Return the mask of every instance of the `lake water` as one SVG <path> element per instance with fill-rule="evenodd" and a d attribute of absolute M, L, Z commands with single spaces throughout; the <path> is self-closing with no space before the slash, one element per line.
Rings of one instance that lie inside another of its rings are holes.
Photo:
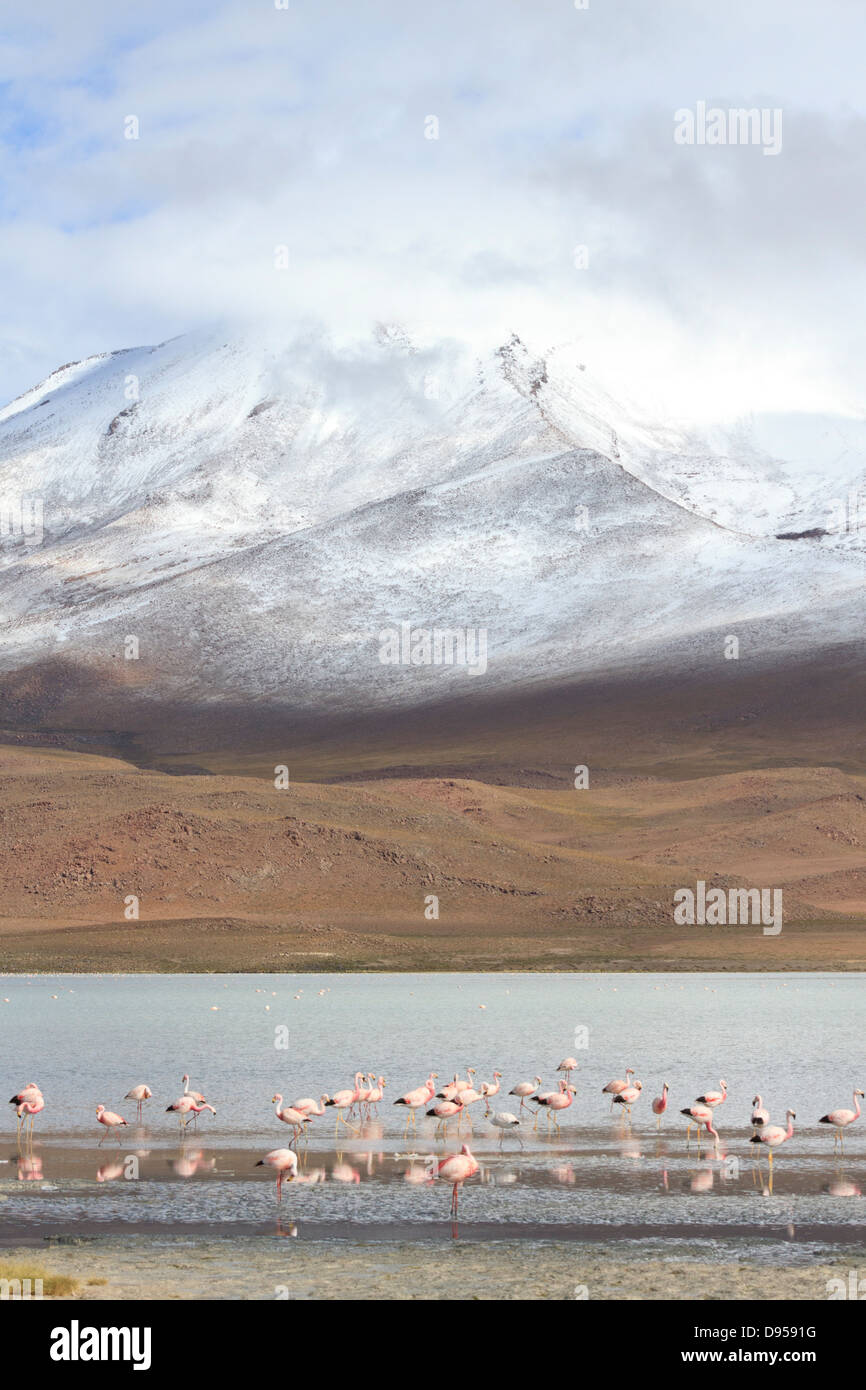
<path fill-rule="evenodd" d="M 862 1244 L 866 1120 L 846 1131 L 845 1156 L 834 1157 L 832 1132 L 816 1122 L 827 1109 L 851 1105 L 851 1090 L 866 1080 L 863 1050 L 866 992 L 860 975 L 527 975 L 6 977 L 0 980 L 0 1052 L 5 1098 L 31 1079 L 40 1084 L 47 1104 L 37 1119 L 32 1150 L 16 1146 L 14 1110 L 8 1105 L 0 1148 L 0 1241 L 8 1247 L 80 1239 L 91 1242 L 144 1241 L 138 1259 L 159 1278 L 150 1240 L 181 1237 L 193 1251 L 221 1242 L 210 1268 L 238 1269 L 237 1296 L 248 1296 L 250 1240 L 265 1268 L 275 1234 L 317 1243 L 337 1260 L 361 1239 L 384 1249 L 451 1240 L 449 1188 L 425 1180 L 427 1161 L 468 1141 L 482 1168 L 461 1193 L 459 1239 L 479 1252 L 503 1240 L 540 1251 L 580 1244 L 647 1270 L 659 1249 L 722 1263 L 746 1259 L 791 1267 Z M 494 1109 L 517 1110 L 510 1086 L 537 1076 L 554 1089 L 558 1061 L 572 1052 L 580 1061 L 575 1102 L 551 1134 L 524 1111 L 520 1142 L 510 1133 L 503 1144 L 477 1104 L 471 1119 L 442 1142 L 422 1117 L 415 1136 L 405 1136 L 406 1111 L 391 1102 L 435 1069 L 441 1082 L 473 1065 L 479 1081 L 504 1073 Z M 255 1165 L 258 1156 L 289 1143 L 290 1131 L 274 1119 L 271 1095 L 316 1097 L 350 1085 L 356 1069 L 387 1077 L 385 1100 L 355 1135 L 336 1123 L 333 1110 L 311 1122 L 301 1147 L 301 1182 L 285 1186 L 278 1227 L 273 1176 Z M 795 1136 L 777 1154 L 772 1195 L 750 1139 L 749 1114 L 756 1091 L 779 1123 L 789 1105 L 796 1111 Z M 717 1111 L 719 1153 L 688 1147 L 680 1109 L 723 1077 L 728 1081 L 729 1099 Z M 217 1109 L 181 1140 L 177 1118 L 164 1110 L 180 1094 L 183 1072 Z M 629 1125 L 600 1089 L 633 1065 L 645 1088 Z M 130 1120 L 119 1146 L 94 1120 L 98 1102 Z M 154 1090 L 140 1128 L 124 1092 L 141 1081 Z M 672 1090 L 660 1133 L 649 1104 L 666 1080 Z"/>

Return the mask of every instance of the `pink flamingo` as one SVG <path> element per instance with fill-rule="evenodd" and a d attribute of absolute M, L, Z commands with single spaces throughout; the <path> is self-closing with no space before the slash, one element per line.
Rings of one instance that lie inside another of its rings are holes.
<path fill-rule="evenodd" d="M 556 1112 L 563 1110 L 571 1105 L 577 1092 L 575 1087 L 569 1082 L 560 1081 L 560 1090 L 538 1098 L 539 1106 L 545 1106 L 549 1119 L 552 1114 L 554 1124 L 558 1130 L 559 1126 Z"/>
<path fill-rule="evenodd" d="M 194 1097 L 192 1093 L 182 1096 L 172 1104 L 167 1107 L 165 1113 L 177 1113 L 181 1127 L 185 1128 L 191 1113 L 197 1118 L 198 1113 L 205 1109 L 209 1109 L 215 1116 L 216 1110 L 205 1102 L 199 1103 Z"/>
<path fill-rule="evenodd" d="M 700 1142 L 700 1130 L 702 1125 L 711 1131 L 713 1116 L 713 1112 L 711 1108 L 705 1105 L 696 1103 L 692 1107 L 683 1108 L 680 1113 L 688 1118 L 687 1139 L 690 1143 L 691 1128 L 696 1125 L 698 1132 L 698 1142 Z"/>
<path fill-rule="evenodd" d="M 566 1081 L 570 1080 L 570 1076 L 573 1071 L 579 1069 L 578 1061 L 572 1057 L 566 1057 L 561 1061 L 556 1070 L 564 1072 Z"/>
<path fill-rule="evenodd" d="M 461 1184 L 478 1172 L 479 1166 L 466 1144 L 461 1147 L 460 1153 L 448 1156 L 438 1163 L 436 1176 L 452 1184 L 451 1217 L 456 1222 L 458 1211 L 458 1190 Z"/>
<path fill-rule="evenodd" d="M 844 1153 L 843 1136 L 844 1129 L 858 1119 L 861 1113 L 859 1102 L 859 1098 L 864 1097 L 864 1091 L 856 1088 L 853 1092 L 854 1109 L 841 1108 L 828 1113 L 820 1119 L 819 1123 L 833 1125 L 835 1129 L 834 1142 L 834 1154 L 837 1144 L 841 1145 Z"/>
<path fill-rule="evenodd" d="M 509 1095 L 517 1096 L 520 1100 L 520 1104 L 519 1109 L 530 1109 L 525 1104 L 526 1099 L 533 1095 L 541 1084 L 543 1079 L 539 1076 L 535 1076 L 534 1082 L 519 1082 L 510 1090 Z"/>
<path fill-rule="evenodd" d="M 191 1098 L 198 1102 L 205 1102 L 205 1096 L 201 1093 L 191 1090 L 189 1086 L 189 1076 L 185 1074 L 182 1078 L 183 1090 L 183 1095 Z"/>
<path fill-rule="evenodd" d="M 631 1120 L 631 1110 L 632 1106 L 640 1097 L 642 1090 L 642 1083 L 638 1080 L 631 1085 L 625 1088 L 618 1094 L 613 1097 L 612 1104 L 622 1105 L 626 1108 L 629 1121 Z"/>
<path fill-rule="evenodd" d="M 99 1147 L 101 1146 L 108 1134 L 122 1126 L 126 1126 L 128 1122 L 117 1114 L 106 1110 L 105 1105 L 99 1104 L 96 1109 L 96 1115 L 97 1121 L 105 1127 L 107 1132 L 100 1141 Z M 121 1143 L 119 1134 L 115 1134 L 119 1145 Z"/>
<path fill-rule="evenodd" d="M 723 1078 L 720 1082 L 720 1091 L 709 1091 L 704 1094 L 697 1097 L 696 1103 L 714 1108 L 722 1104 L 726 1100 L 727 1094 L 727 1083 Z"/>
<path fill-rule="evenodd" d="M 291 1108 L 309 1117 L 320 1116 L 324 1114 L 329 1098 L 326 1092 L 320 1098 L 319 1104 L 313 1098 L 304 1098 L 294 1101 Z"/>
<path fill-rule="evenodd" d="M 445 1137 L 447 1138 L 447 1125 L 450 1120 L 462 1114 L 464 1107 L 462 1101 L 444 1100 L 439 1102 L 425 1113 L 430 1117 L 435 1117 L 437 1121 L 437 1131 L 441 1128 Z"/>
<path fill-rule="evenodd" d="M 20 1134 L 21 1123 L 23 1118 L 25 1126 L 29 1124 L 29 1135 L 32 1140 L 34 1117 L 44 1109 L 44 1099 L 40 1092 L 37 1096 L 32 1091 L 29 1098 L 20 1102 L 17 1108 L 18 1128 Z"/>
<path fill-rule="evenodd" d="M 794 1136 L 793 1126 L 792 1122 L 796 1117 L 795 1111 L 789 1109 L 786 1113 L 787 1129 L 778 1125 L 765 1127 L 751 1137 L 750 1143 L 764 1145 L 768 1148 L 769 1171 L 769 1189 L 772 1194 L 773 1156 L 773 1150 Z"/>
<path fill-rule="evenodd" d="M 142 1118 L 142 1105 L 144 1101 L 152 1097 L 153 1094 L 150 1088 L 144 1084 L 134 1086 L 124 1098 L 137 1102 L 137 1117 L 140 1122 Z"/>
<path fill-rule="evenodd" d="M 754 1129 L 761 1129 L 768 1123 L 770 1118 L 768 1110 L 764 1108 L 761 1095 L 757 1094 L 753 1099 L 753 1107 L 750 1118 L 751 1124 Z"/>
<path fill-rule="evenodd" d="M 272 1096 L 272 1103 L 276 1105 L 276 1118 L 282 1122 L 291 1125 L 293 1129 L 295 1142 L 297 1143 L 299 1136 L 303 1131 L 303 1127 L 308 1121 L 308 1117 L 305 1113 L 290 1106 L 283 1107 L 283 1097 L 280 1093 Z"/>
<path fill-rule="evenodd" d="M 10 1099 L 9 1103 L 15 1105 L 27 1100 L 31 1099 L 42 1094 L 40 1089 L 37 1083 L 27 1083 L 20 1091 Z"/>
<path fill-rule="evenodd" d="M 634 1075 L 634 1069 L 630 1068 L 626 1068 L 625 1075 L 625 1080 L 620 1079 L 616 1079 L 609 1082 L 602 1088 L 602 1094 L 609 1094 L 613 1097 L 619 1095 L 630 1084 L 628 1078 Z M 613 1104 L 613 1100 L 611 1103 L 611 1111 Z"/>
<path fill-rule="evenodd" d="M 194 1101 L 190 1108 L 190 1114 L 192 1115 L 194 1127 L 197 1129 L 197 1119 L 199 1114 L 208 1109 L 215 1117 L 217 1112 L 214 1107 L 203 1101 L 200 1103 Z"/>
<path fill-rule="evenodd" d="M 657 1129 L 660 1129 L 661 1116 L 666 1112 L 668 1100 L 669 1084 L 664 1082 L 661 1096 L 654 1098 L 652 1102 L 652 1111 L 657 1117 Z"/>
<path fill-rule="evenodd" d="M 486 1082 L 481 1083 L 481 1093 L 485 1100 L 486 1109 L 484 1113 L 489 1114 L 490 1110 L 489 1098 L 497 1094 L 500 1090 L 502 1073 L 498 1071 L 494 1070 L 493 1075 L 493 1082 L 488 1083 Z"/>
<path fill-rule="evenodd" d="M 474 1088 L 475 1069 L 467 1067 L 467 1079 L 462 1079 L 456 1074 L 451 1082 L 445 1085 L 441 1091 L 437 1093 L 437 1099 L 455 1100 L 463 1091 Z"/>
<path fill-rule="evenodd" d="M 340 1121 L 354 1133 L 358 1133 L 357 1129 L 349 1123 L 341 1112 L 353 1110 L 359 1091 L 358 1081 L 361 1075 L 359 1072 L 356 1076 L 356 1086 L 352 1089 L 346 1088 L 335 1093 L 325 1102 L 326 1106 L 333 1107 L 337 1112 L 337 1119 L 335 1123 L 335 1135 Z"/>
<path fill-rule="evenodd" d="M 379 1102 L 383 1100 L 386 1083 L 386 1077 L 379 1077 L 377 1083 L 375 1075 L 371 1077 L 373 1084 L 367 1095 L 367 1100 L 368 1112 L 377 1107 Z"/>
<path fill-rule="evenodd" d="M 363 1106 L 367 1104 L 369 1094 L 371 1077 L 360 1072 L 355 1075 L 355 1094 L 354 1104 L 358 1105 L 359 1113 L 359 1117 Z"/>
<path fill-rule="evenodd" d="M 256 1166 L 268 1166 L 277 1172 L 277 1201 L 281 1203 L 281 1190 L 283 1180 L 292 1181 L 297 1177 L 298 1163 L 297 1153 L 290 1149 L 283 1148 L 271 1151 L 261 1160 L 257 1162 Z"/>
<path fill-rule="evenodd" d="M 27 1083 L 20 1091 L 10 1099 L 9 1103 L 16 1106 L 17 1124 L 17 1129 L 20 1133 L 23 1112 L 21 1108 L 26 1104 L 34 1102 L 42 1098 L 41 1090 L 36 1083 Z"/>
<path fill-rule="evenodd" d="M 431 1072 L 426 1082 L 395 1100 L 392 1104 L 407 1106 L 408 1112 L 406 1122 L 407 1130 L 410 1122 L 415 1126 L 415 1110 L 424 1107 L 433 1096 L 435 1091 L 435 1081 L 439 1078 L 435 1072 Z"/>
<path fill-rule="evenodd" d="M 466 1108 L 476 1103 L 483 1098 L 484 1094 L 483 1090 L 477 1090 L 472 1087 L 467 1087 L 460 1092 L 457 1098 L 462 1104 Z"/>

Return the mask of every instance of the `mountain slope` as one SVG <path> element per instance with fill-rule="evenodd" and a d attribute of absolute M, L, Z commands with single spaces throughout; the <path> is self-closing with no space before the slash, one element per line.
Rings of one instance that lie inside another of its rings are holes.
<path fill-rule="evenodd" d="M 739 636 L 743 655 L 767 661 L 860 639 L 863 556 L 853 535 L 817 542 L 775 540 L 773 526 L 809 517 L 817 493 L 815 470 L 761 466 L 754 448 L 743 463 L 682 431 L 648 426 L 603 393 L 567 352 L 535 357 L 515 338 L 484 362 L 472 361 L 455 343 L 422 350 L 384 329 L 366 345 L 337 348 L 314 336 L 274 346 L 204 334 L 70 364 L 0 413 L 0 498 L 41 497 L 46 531 L 41 546 L 7 538 L 2 547 L 0 673 L 19 717 L 61 705 L 70 671 L 83 677 L 96 724 L 102 691 L 114 710 L 139 702 L 254 702 L 333 714 L 420 705 L 439 698 L 580 678 L 601 672 L 719 666 L 726 635 Z M 485 670 L 442 665 L 382 665 L 379 633 L 403 622 L 422 628 L 486 629 L 488 650 Z M 833 486 L 855 486 L 857 459 L 837 469 Z M 124 659 L 126 636 L 138 639 L 139 659 Z M 726 492 L 735 465 L 740 471 L 738 489 Z"/>

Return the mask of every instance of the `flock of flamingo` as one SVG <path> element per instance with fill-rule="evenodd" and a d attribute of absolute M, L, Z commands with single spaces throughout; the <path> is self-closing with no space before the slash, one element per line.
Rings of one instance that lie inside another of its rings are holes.
<path fill-rule="evenodd" d="M 476 1083 L 476 1069 L 468 1067 L 465 1079 L 457 1075 L 437 1092 L 438 1073 L 431 1071 L 426 1081 L 392 1102 L 407 1109 L 406 1128 L 414 1125 L 419 1109 L 436 1121 L 436 1132 L 446 1140 L 448 1123 L 471 1119 L 471 1107 L 483 1100 L 487 1121 L 500 1132 L 500 1144 L 506 1132 L 520 1129 L 520 1112 L 535 1107 L 534 1127 L 543 1112 L 558 1131 L 558 1114 L 571 1106 L 578 1091 L 570 1077 L 580 1066 L 574 1057 L 566 1057 L 555 1069 L 563 1075 L 555 1089 L 544 1090 L 541 1076 L 516 1083 L 508 1093 L 519 1100 L 518 1113 L 492 1110 L 490 1102 L 500 1092 L 502 1073 L 494 1070 L 492 1081 Z M 350 1117 L 371 1115 L 385 1096 L 386 1077 L 358 1071 L 351 1086 L 319 1098 L 303 1097 L 287 1105 L 279 1092 L 272 1097 L 276 1119 L 292 1128 L 295 1145 L 304 1134 L 304 1127 L 331 1108 L 336 1112 L 335 1133 L 340 1123 L 357 1133 Z M 767 1149 L 771 1178 L 774 1151 L 793 1137 L 794 1110 L 787 1109 L 785 1126 L 772 1123 L 759 1093 L 752 1101 L 750 1142 Z M 720 1137 L 713 1120 L 728 1097 L 728 1084 L 721 1078 L 718 1090 L 708 1090 L 679 1112 L 688 1120 L 687 1143 L 696 1127 L 699 1151 L 702 1129 L 718 1145 Z M 452 1215 L 456 1220 L 459 1187 L 480 1168 L 466 1143 L 438 1163 L 435 1174 L 452 1186 Z M 9 1100 L 16 1108 L 19 1141 L 32 1142 L 34 1118 L 44 1110 L 45 1102 L 39 1086 L 31 1081 Z M 642 1097 L 643 1086 L 630 1066 L 622 1079 L 611 1080 L 601 1090 L 611 1098 L 611 1108 L 622 1107 L 630 1124 L 632 1109 Z M 191 1089 L 185 1073 L 182 1093 L 165 1111 L 177 1115 L 182 1130 L 204 1112 L 217 1113 L 200 1092 Z M 255 1165 L 269 1167 L 277 1173 L 277 1200 L 281 1202 L 283 1182 L 297 1178 L 298 1158 L 296 1150 L 289 1147 L 272 1150 Z M 834 1149 L 844 1149 L 844 1131 L 860 1117 L 861 1089 L 853 1089 L 853 1108 L 832 1109 L 817 1121 L 834 1129 Z M 119 1130 L 129 1122 L 100 1103 L 96 1108 L 96 1121 L 106 1129 L 99 1146 L 112 1132 L 120 1143 Z M 142 1120 L 143 1105 L 154 1096 L 150 1086 L 138 1083 L 123 1098 L 137 1104 L 137 1119 Z M 668 1106 L 669 1084 L 664 1083 L 660 1094 L 650 1104 L 659 1129 Z"/>

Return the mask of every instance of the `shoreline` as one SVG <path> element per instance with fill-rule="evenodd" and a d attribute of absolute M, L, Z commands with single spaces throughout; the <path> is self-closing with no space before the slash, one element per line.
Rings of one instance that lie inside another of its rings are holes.
<path fill-rule="evenodd" d="M 208 917 L 126 923 L 82 923 L 0 920 L 3 976 L 75 974 L 318 975 L 508 973 L 667 974 L 705 972 L 761 974 L 817 972 L 848 973 L 866 970 L 866 923 L 791 923 L 776 937 L 763 937 L 759 928 L 610 925 L 551 933 L 497 935 L 489 923 L 452 924 L 436 934 L 385 922 L 372 932 L 369 922 L 313 925 Z"/>
<path fill-rule="evenodd" d="M 53 1273 L 78 1280 L 77 1290 L 57 1301 L 266 1300 L 448 1300 L 457 1297 L 485 1301 L 812 1301 L 828 1299 L 830 1280 L 847 1280 L 854 1263 L 866 1264 L 866 1243 L 843 1251 L 827 1249 L 820 1262 L 798 1258 L 781 1244 L 769 1249 L 763 1261 L 747 1257 L 734 1241 L 715 1251 L 713 1263 L 681 1245 L 663 1256 L 643 1243 L 627 1256 L 624 1249 L 544 1240 L 528 1244 L 505 1241 L 483 1246 L 448 1238 L 436 1244 L 393 1243 L 372 1249 L 365 1239 L 338 1247 L 330 1241 L 299 1242 L 287 1226 L 279 1237 L 215 1238 L 193 1247 L 183 1235 L 149 1240 L 138 1236 L 85 1248 L 53 1246 L 40 1252 L 40 1262 Z M 33 1252 L 26 1247 L 2 1252 L 25 1266 Z"/>

